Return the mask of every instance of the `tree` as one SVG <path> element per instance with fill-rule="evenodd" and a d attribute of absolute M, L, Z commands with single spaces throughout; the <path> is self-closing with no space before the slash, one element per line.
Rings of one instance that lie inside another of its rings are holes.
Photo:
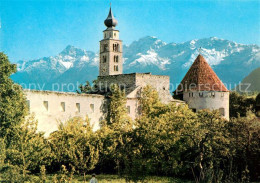
<path fill-rule="evenodd" d="M 50 165 L 51 159 L 51 151 L 47 141 L 44 137 L 42 133 L 36 133 L 37 127 L 37 120 L 36 122 L 32 116 L 25 121 L 21 124 L 20 128 L 15 135 L 11 140 L 8 147 L 5 150 L 5 155 L 4 166 L 2 170 L 5 179 L 10 180 L 14 178 L 8 176 L 11 174 L 14 174 L 19 177 L 20 181 L 17 182 L 28 180 L 29 178 L 28 173 L 36 173 L 40 171 L 40 165 Z"/>
<path fill-rule="evenodd" d="M 7 142 L 6 146 L 8 146 L 11 138 L 16 134 L 18 129 L 19 129 L 19 125 L 23 123 L 25 117 L 28 113 L 25 96 L 24 95 L 21 86 L 18 85 L 13 82 L 10 78 L 11 75 L 16 72 L 16 65 L 10 63 L 7 56 L 4 53 L 0 52 L 0 137 L 4 138 Z"/>
<path fill-rule="evenodd" d="M 145 169 L 147 174 L 156 173 L 167 175 L 172 175 L 183 170 L 183 172 L 187 171 L 185 164 L 186 158 L 182 159 L 183 153 L 189 146 L 191 139 L 189 133 L 195 125 L 196 119 L 196 115 L 185 105 L 177 105 L 174 103 L 166 104 L 162 104 L 159 99 L 157 92 L 149 86 L 143 88 L 139 102 L 141 106 L 141 116 L 137 120 L 133 136 L 137 139 L 139 150 L 136 151 L 139 157 L 138 160 L 143 160 L 143 162 L 135 163 L 134 167 L 139 164 L 138 170 Z M 142 170 L 133 172 L 140 175 L 143 174 Z M 126 152 L 130 157 L 133 156 Z M 127 161 L 130 163 L 134 161 Z"/>
<path fill-rule="evenodd" d="M 195 171 L 198 171 L 197 181 L 203 181 L 218 182 L 222 181 L 224 172 L 223 166 L 227 168 L 228 160 L 230 160 L 232 156 L 232 152 L 229 147 L 230 145 L 230 137 L 229 132 L 227 126 L 227 121 L 223 118 L 221 116 L 218 111 L 202 110 L 198 112 L 198 122 L 197 126 L 194 130 L 192 135 L 193 143 L 194 165 Z"/>
<path fill-rule="evenodd" d="M 94 80 L 93 83 L 92 87 L 89 81 L 86 81 L 85 85 L 81 84 L 79 87 L 79 88 L 80 89 L 75 91 L 79 94 L 84 93 L 86 94 L 93 93 L 97 92 L 98 87 L 97 82 L 97 80 Z"/>
<path fill-rule="evenodd" d="M 255 98 L 253 97 L 248 97 L 240 94 L 236 92 L 231 92 L 230 95 L 230 117 L 235 117 L 237 118 L 239 116 L 244 117 L 246 116 L 248 111 L 254 112 L 255 110 Z"/>
<path fill-rule="evenodd" d="M 76 168 L 74 169 L 80 173 L 86 174 L 87 171 L 94 169 L 98 161 L 99 157 L 99 148 L 95 134 L 89 122 L 88 118 L 85 120 L 79 117 L 76 117 L 69 120 L 64 123 L 60 123 L 58 131 L 52 133 L 49 138 L 56 162 L 60 168 L 63 166 L 69 167 L 72 166 Z"/>
<path fill-rule="evenodd" d="M 112 129 L 117 130 L 121 130 L 126 131 L 133 128 L 133 122 L 129 116 L 127 112 L 126 104 L 126 100 L 125 91 L 121 90 L 118 86 L 119 85 L 112 85 L 111 88 L 111 94 L 109 97 L 108 111 L 107 118 L 107 125 L 109 125 Z"/>
<path fill-rule="evenodd" d="M 103 121 L 101 125 L 101 129 L 97 132 L 100 140 L 100 144 L 102 144 L 101 153 L 101 160 L 99 165 L 102 166 L 104 162 L 110 165 L 116 164 L 117 172 L 119 174 L 121 173 L 122 153 L 122 149 L 124 149 L 126 144 L 129 139 L 127 135 L 128 132 L 133 130 L 134 125 L 133 121 L 130 117 L 127 112 L 126 105 L 126 99 L 125 92 L 116 85 L 111 85 L 111 92 L 107 99 L 109 100 L 108 105 L 107 118 Z"/>
<path fill-rule="evenodd" d="M 260 169 L 260 140 L 259 142 L 260 136 L 260 121 L 253 113 L 248 113 L 246 117 L 232 118 L 228 124 L 228 128 L 231 135 L 230 137 L 231 143 L 230 147 L 234 153 L 232 160 L 232 167 L 231 171 L 235 173 L 232 178 L 234 182 L 243 181 L 243 182 L 248 181 L 259 181 L 259 177 L 260 175 L 258 170 Z"/>

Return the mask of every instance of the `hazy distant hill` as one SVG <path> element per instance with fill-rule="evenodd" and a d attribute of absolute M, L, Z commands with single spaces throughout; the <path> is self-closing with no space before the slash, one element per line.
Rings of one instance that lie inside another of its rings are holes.
<path fill-rule="evenodd" d="M 244 91 L 247 89 L 250 93 L 252 91 L 256 91 L 260 92 L 260 67 L 254 70 L 247 76 L 243 79 L 240 85 L 243 92 Z M 237 89 L 238 91 L 238 86 Z M 247 87 L 248 86 L 250 87 Z"/>
<path fill-rule="evenodd" d="M 166 43 L 154 37 L 147 36 L 138 40 L 123 48 L 124 53 L 124 73 L 139 72 L 152 72 L 152 74 L 170 75 L 172 83 L 176 86 L 181 80 L 197 56 L 199 47 L 201 47 L 201 53 L 212 67 L 219 77 L 224 83 L 233 85 L 227 88 L 233 88 L 235 84 L 240 82 L 253 70 L 260 67 L 260 49 L 258 45 L 247 45 L 236 43 L 232 41 L 221 39 L 214 37 L 189 41 L 182 43 Z M 18 62 L 18 72 L 12 77 L 16 82 L 21 83 L 28 88 L 29 84 L 39 84 L 38 89 L 51 90 L 49 89 L 68 91 L 68 84 L 71 90 L 73 89 L 72 84 L 83 83 L 87 80 L 91 81 L 97 77 L 98 73 L 98 66 L 99 60 L 98 53 L 84 50 L 71 46 L 67 46 L 61 53 L 56 56 L 42 58 L 34 60 Z M 51 87 L 53 83 L 64 84 L 64 88 Z"/>

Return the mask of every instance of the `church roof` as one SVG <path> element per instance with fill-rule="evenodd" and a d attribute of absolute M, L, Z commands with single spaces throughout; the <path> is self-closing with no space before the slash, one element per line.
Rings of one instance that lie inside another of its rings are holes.
<path fill-rule="evenodd" d="M 105 27 L 112 28 L 116 27 L 117 23 L 118 23 L 116 19 L 114 18 L 111 7 L 110 8 L 108 16 L 104 22 L 104 24 L 107 26 Z"/>
<path fill-rule="evenodd" d="M 199 54 L 190 68 L 183 79 L 175 92 L 192 91 L 220 91 L 227 92 L 228 90 L 209 65 L 203 56 Z"/>

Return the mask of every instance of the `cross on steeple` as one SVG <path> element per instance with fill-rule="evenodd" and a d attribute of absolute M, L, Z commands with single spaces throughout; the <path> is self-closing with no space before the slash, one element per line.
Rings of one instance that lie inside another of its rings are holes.
<path fill-rule="evenodd" d="M 201 54 L 202 48 L 201 47 L 198 49 L 200 56 Z"/>

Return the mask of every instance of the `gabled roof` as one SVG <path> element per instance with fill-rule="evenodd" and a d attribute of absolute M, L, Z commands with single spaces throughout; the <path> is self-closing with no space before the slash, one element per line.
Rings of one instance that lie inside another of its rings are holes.
<path fill-rule="evenodd" d="M 209 65 L 202 55 L 199 54 L 190 68 L 183 79 L 175 92 L 192 91 L 219 91 L 228 92 L 228 90 L 221 81 L 216 74 Z"/>

